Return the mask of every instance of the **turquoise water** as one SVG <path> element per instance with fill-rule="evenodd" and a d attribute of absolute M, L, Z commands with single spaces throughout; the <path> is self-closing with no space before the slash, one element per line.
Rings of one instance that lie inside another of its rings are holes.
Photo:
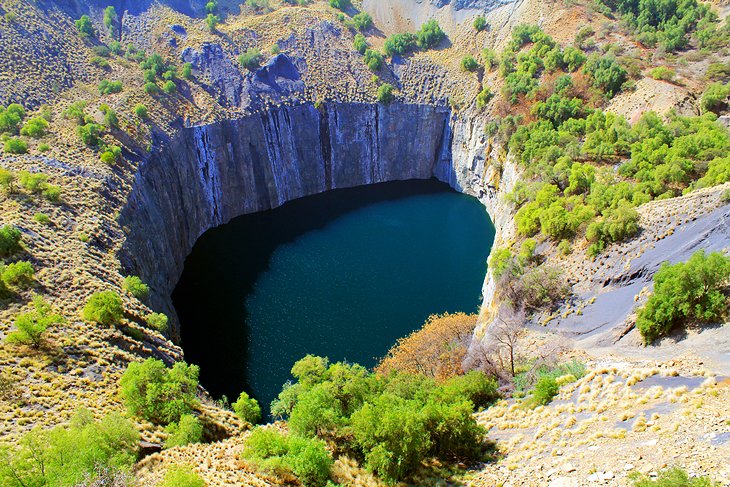
<path fill-rule="evenodd" d="M 333 191 L 291 202 L 275 210 L 241 217 L 202 235 L 186 262 L 184 273 L 172 297 L 181 321 L 182 342 L 187 361 L 201 366 L 201 383 L 216 397 L 226 395 L 232 402 L 243 389 L 258 399 L 265 411 L 289 378 L 292 364 L 307 354 L 325 355 L 333 361 L 346 360 L 372 367 L 397 339 L 418 328 L 431 313 L 477 311 L 494 230 L 483 207 L 473 198 L 456 193 L 437 181 L 409 181 Z"/>

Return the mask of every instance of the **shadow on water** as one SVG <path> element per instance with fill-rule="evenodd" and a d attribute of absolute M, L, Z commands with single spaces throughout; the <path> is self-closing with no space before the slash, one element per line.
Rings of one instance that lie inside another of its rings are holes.
<path fill-rule="evenodd" d="M 201 382 L 215 398 L 224 395 L 233 402 L 242 389 L 260 400 L 264 412 L 288 377 L 292 363 L 308 353 L 327 355 L 333 360 L 349 359 L 371 367 L 396 339 L 417 328 L 428 314 L 446 311 L 474 311 L 479 303 L 479 292 L 494 231 L 481 205 L 475 199 L 454 193 L 447 185 L 434 180 L 387 183 L 329 192 L 293 201 L 273 210 L 243 216 L 203 234 L 186 260 L 184 270 L 172 297 L 181 322 L 182 345 L 188 362 L 201 365 Z M 439 246 L 426 241 L 432 232 L 435 236 L 432 240 L 449 248 L 442 264 L 432 264 L 437 278 L 424 273 L 427 290 L 408 280 L 414 262 L 439 255 L 417 249 L 421 246 Z M 405 311 L 396 301 L 384 304 L 385 310 L 371 303 L 385 301 L 402 292 Z M 463 229 L 464 239 L 443 236 Z M 465 297 L 455 299 L 454 282 Z M 471 270 L 462 276 L 465 258 Z M 329 235 L 333 228 L 340 228 L 338 235 Z M 433 229 L 427 214 L 433 213 Z M 360 259 L 363 263 L 351 265 L 351 261 Z M 435 211 L 427 205 L 438 204 Z M 446 275 L 454 267 L 455 275 Z"/>

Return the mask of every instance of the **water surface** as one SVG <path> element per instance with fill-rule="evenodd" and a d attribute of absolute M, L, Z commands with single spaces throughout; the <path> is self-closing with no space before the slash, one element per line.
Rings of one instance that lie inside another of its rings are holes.
<path fill-rule="evenodd" d="M 242 389 L 258 399 L 265 411 L 290 375 L 291 364 L 307 354 L 325 355 L 333 361 L 346 360 L 372 367 L 397 339 L 418 328 L 430 314 L 455 311 L 476 312 L 494 230 L 483 207 L 473 198 L 459 194 L 437 181 L 407 181 L 334 191 L 293 201 L 275 210 L 240 217 L 207 232 L 196 243 L 172 298 L 181 320 L 182 343 L 187 361 L 201 366 L 201 382 L 216 398 L 225 395 L 233 402 Z"/>

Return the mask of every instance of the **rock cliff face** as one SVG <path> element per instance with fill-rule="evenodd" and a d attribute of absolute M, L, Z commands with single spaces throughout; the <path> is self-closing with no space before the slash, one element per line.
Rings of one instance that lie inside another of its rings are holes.
<path fill-rule="evenodd" d="M 290 200 L 328 190 L 396 180 L 438 178 L 460 191 L 480 197 L 497 225 L 498 241 L 504 221 L 498 210 L 497 191 L 483 182 L 489 179 L 491 168 L 485 169 L 485 139 L 479 123 L 470 117 L 460 118 L 444 107 L 417 105 L 327 104 L 318 109 L 310 105 L 280 107 L 240 119 L 185 129 L 139 167 L 132 193 L 119 220 L 128 233 L 120 257 L 124 266 L 150 284 L 153 307 L 175 316 L 169 297 L 182 271 L 184 260 L 201 234 L 240 215 L 274 208 Z"/>

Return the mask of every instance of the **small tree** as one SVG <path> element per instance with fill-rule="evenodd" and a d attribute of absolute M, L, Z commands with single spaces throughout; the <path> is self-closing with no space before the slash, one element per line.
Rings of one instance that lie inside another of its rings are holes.
<path fill-rule="evenodd" d="M 377 98 L 378 102 L 386 105 L 390 103 L 394 100 L 394 94 L 393 96 L 394 87 L 388 83 L 381 85 L 378 89 L 377 94 Z"/>
<path fill-rule="evenodd" d="M 21 233 L 19 229 L 11 225 L 5 225 L 0 228 L 0 257 L 9 257 L 21 251 L 22 250 L 21 239 Z"/>
<path fill-rule="evenodd" d="M 6 140 L 4 144 L 4 151 L 11 154 L 23 154 L 27 153 L 28 147 L 27 143 L 23 140 L 17 137 L 11 137 Z"/>
<path fill-rule="evenodd" d="M 469 55 L 463 57 L 460 63 L 461 69 L 468 72 L 475 72 L 479 68 L 479 64 L 473 56 Z"/>
<path fill-rule="evenodd" d="M 196 416 L 189 414 L 183 414 L 178 422 L 170 423 L 165 429 L 169 437 L 165 440 L 165 448 L 170 448 L 176 446 L 183 446 L 192 443 L 197 443 L 201 442 L 203 435 L 203 427 L 199 420 Z"/>
<path fill-rule="evenodd" d="M 35 279 L 34 273 L 34 269 L 31 263 L 26 261 L 20 261 L 7 265 L 2 272 L 2 280 L 7 284 L 22 289 L 26 289 L 32 286 Z"/>
<path fill-rule="evenodd" d="M 372 27 L 373 23 L 373 19 L 367 12 L 361 12 L 352 17 L 352 21 L 354 26 L 359 30 L 363 31 Z"/>
<path fill-rule="evenodd" d="M 81 38 L 85 39 L 86 38 L 95 37 L 95 32 L 90 17 L 87 15 L 83 15 L 81 18 L 75 21 L 75 24 Z"/>
<path fill-rule="evenodd" d="M 116 36 L 116 26 L 117 16 L 116 11 L 114 6 L 109 6 L 105 8 L 104 13 L 103 22 L 106 28 L 108 29 L 111 36 Z"/>
<path fill-rule="evenodd" d="M 84 320 L 98 323 L 104 325 L 112 325 L 119 322 L 123 316 L 124 310 L 122 300 L 120 296 L 115 292 L 110 290 L 95 293 L 90 296 L 83 310 L 82 315 Z"/>
<path fill-rule="evenodd" d="M 211 33 L 215 33 L 217 25 L 220 21 L 219 17 L 211 13 L 209 13 L 206 18 L 205 23 L 206 21 L 206 26 L 209 32 Z"/>
<path fill-rule="evenodd" d="M 38 139 L 46 135 L 47 130 L 49 125 L 47 121 L 41 116 L 37 116 L 32 118 L 28 120 L 20 131 L 21 135 L 23 135 Z"/>
<path fill-rule="evenodd" d="M 63 322 L 63 318 L 60 315 L 51 313 L 51 306 L 40 296 L 33 297 L 33 311 L 18 315 L 15 320 L 15 326 L 17 330 L 8 334 L 7 339 L 8 343 L 28 345 L 34 348 L 38 348 L 42 345 L 45 333 L 49 327 Z"/>
<path fill-rule="evenodd" d="M 232 405 L 234 411 L 239 418 L 244 421 L 253 424 L 257 423 L 261 418 L 261 409 L 257 401 L 249 396 L 245 391 L 242 391 L 236 401 Z"/>
<path fill-rule="evenodd" d="M 474 20 L 473 25 L 474 29 L 478 32 L 480 32 L 486 29 L 487 27 L 487 22 L 485 17 L 483 16 L 477 16 Z"/>
<path fill-rule="evenodd" d="M 444 32 L 440 27 L 438 23 L 435 19 L 431 19 L 423 24 L 420 30 L 416 33 L 417 45 L 422 49 L 429 49 L 440 43 L 446 36 Z"/>
<path fill-rule="evenodd" d="M 97 146 L 100 141 L 100 137 L 103 131 L 103 126 L 95 123 L 87 123 L 78 127 L 77 128 L 77 133 L 79 137 L 84 144 L 88 146 Z"/>
<path fill-rule="evenodd" d="M 156 83 L 152 82 L 149 82 L 145 83 L 144 88 L 145 92 L 150 95 L 155 95 L 159 93 L 159 88 Z"/>
<path fill-rule="evenodd" d="M 7 192 L 11 194 L 15 192 L 14 184 L 17 178 L 16 174 L 12 171 L 0 168 L 0 187 L 4 188 Z"/>
<path fill-rule="evenodd" d="M 184 63 L 181 72 L 181 77 L 184 79 L 188 80 L 192 79 L 192 64 L 188 62 Z"/>
<path fill-rule="evenodd" d="M 157 313 L 153 312 L 148 315 L 146 319 L 148 325 L 153 329 L 161 333 L 165 333 L 168 328 L 168 317 L 163 313 Z"/>
<path fill-rule="evenodd" d="M 379 52 L 375 50 L 371 49 L 366 49 L 364 57 L 364 61 L 365 63 L 371 71 L 378 71 L 382 67 L 384 60 L 383 55 Z"/>
<path fill-rule="evenodd" d="M 169 80 L 164 83 L 163 87 L 163 91 L 168 95 L 172 95 L 173 94 L 177 91 L 177 87 L 175 83 L 171 80 Z"/>
<path fill-rule="evenodd" d="M 131 294 L 136 298 L 142 300 L 146 299 L 149 294 L 149 286 L 146 284 L 137 276 L 132 275 L 125 277 L 123 283 L 123 289 L 127 291 Z"/>
<path fill-rule="evenodd" d="M 366 53 L 368 46 L 367 40 L 363 34 L 359 33 L 354 36 L 354 48 L 362 54 Z"/>
<path fill-rule="evenodd" d="M 179 421 L 182 415 L 190 413 L 193 407 L 197 404 L 196 393 L 198 383 L 199 367 L 181 362 L 175 363 L 172 368 L 166 368 L 163 362 L 157 359 L 150 358 L 142 362 L 134 362 L 129 364 L 120 381 L 121 393 L 127 407 L 131 413 L 157 424 L 166 424 Z"/>
<path fill-rule="evenodd" d="M 136 104 L 134 108 L 135 115 L 141 119 L 143 119 L 143 120 L 148 118 L 148 110 L 145 104 Z"/>
<path fill-rule="evenodd" d="M 249 70 L 254 70 L 258 68 L 261 62 L 262 56 L 258 48 L 250 48 L 240 55 L 238 59 L 240 64 L 245 68 Z"/>

